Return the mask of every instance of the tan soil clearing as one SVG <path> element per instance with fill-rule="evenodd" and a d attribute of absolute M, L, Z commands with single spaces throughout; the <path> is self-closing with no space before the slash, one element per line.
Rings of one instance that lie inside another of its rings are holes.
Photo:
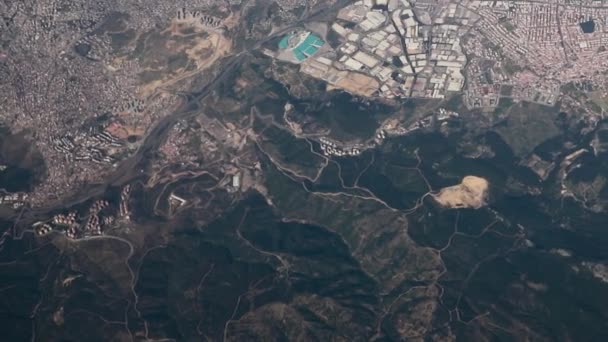
<path fill-rule="evenodd" d="M 352 72 L 342 72 L 339 74 L 347 74 L 336 83 L 327 85 L 327 90 L 330 91 L 334 89 L 343 89 L 354 94 L 368 97 L 372 96 L 374 92 L 378 90 L 379 84 L 377 80 L 373 78 L 366 75 L 361 74 Z"/>
<path fill-rule="evenodd" d="M 475 176 L 465 176 L 462 181 L 461 184 L 444 188 L 432 196 L 441 206 L 449 208 L 472 208 L 477 209 L 485 206 L 488 193 L 489 185 L 488 181 L 483 178 Z"/>
<path fill-rule="evenodd" d="M 196 69 L 189 72 L 184 72 L 185 68 L 181 68 L 175 75 L 169 75 L 160 80 L 156 80 L 143 85 L 140 89 L 140 95 L 144 97 L 152 96 L 159 88 L 166 88 L 184 79 L 192 76 L 208 68 L 221 58 L 227 55 L 232 50 L 232 42 L 228 39 L 221 35 L 216 33 L 210 33 L 207 38 L 197 38 L 195 42 L 191 47 L 187 48 L 183 46 L 175 47 L 174 50 L 179 51 L 184 50 L 189 57 L 190 61 L 196 63 Z"/>
<path fill-rule="evenodd" d="M 124 140 L 131 136 L 141 136 L 146 132 L 142 127 L 138 127 L 133 125 L 122 125 L 116 122 L 109 125 L 106 129 L 107 132 L 116 137 Z"/>

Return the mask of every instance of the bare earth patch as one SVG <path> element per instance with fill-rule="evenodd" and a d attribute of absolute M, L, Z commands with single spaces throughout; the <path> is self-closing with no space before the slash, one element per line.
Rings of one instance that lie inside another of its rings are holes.
<path fill-rule="evenodd" d="M 461 184 L 444 188 L 436 194 L 431 195 L 441 206 L 449 208 L 472 208 L 477 209 L 486 205 L 486 200 L 488 192 L 489 184 L 487 180 L 483 178 L 475 176 L 465 176 L 462 181 Z"/>
<path fill-rule="evenodd" d="M 335 83 L 326 85 L 328 91 L 335 89 L 343 89 L 349 92 L 354 94 L 368 97 L 372 96 L 374 92 L 378 90 L 379 86 L 379 82 L 375 79 L 366 75 L 358 73 L 352 72 L 341 72 L 340 75 L 342 76 L 339 81 Z"/>

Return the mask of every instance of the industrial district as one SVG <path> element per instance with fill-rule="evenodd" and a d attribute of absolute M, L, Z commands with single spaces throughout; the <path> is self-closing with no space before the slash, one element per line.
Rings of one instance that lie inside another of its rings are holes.
<path fill-rule="evenodd" d="M 316 78 L 324 80 L 332 87 L 343 89 L 358 95 L 383 97 L 387 99 L 409 97 L 432 98 L 440 99 L 463 88 L 464 80 L 462 70 L 466 62 L 466 57 L 460 48 L 459 27 L 455 25 L 421 25 L 409 3 L 405 1 L 377 1 L 365 0 L 346 7 L 339 12 L 336 22 L 331 25 L 332 33 L 338 35 L 342 44 L 334 50 L 314 33 L 305 31 L 295 32 L 283 38 L 279 44 L 278 59 L 301 64 L 301 71 Z"/>
<path fill-rule="evenodd" d="M 560 0 L 532 2 L 500 1 L 464 1 L 456 3 L 450 1 L 362 0 L 343 8 L 333 23 L 313 25 L 286 35 L 274 50 L 264 51 L 278 60 L 299 65 L 300 72 L 326 82 L 328 90 L 341 89 L 360 96 L 389 99 L 406 98 L 420 98 L 441 99 L 462 92 L 464 104 L 470 109 L 495 110 L 502 97 L 550 106 L 556 105 L 564 85 L 571 83 L 592 82 L 597 97 L 606 96 L 606 83 L 604 72 L 608 68 L 606 44 L 608 40 L 608 6 L 601 1 L 582 1 L 575 4 Z"/>

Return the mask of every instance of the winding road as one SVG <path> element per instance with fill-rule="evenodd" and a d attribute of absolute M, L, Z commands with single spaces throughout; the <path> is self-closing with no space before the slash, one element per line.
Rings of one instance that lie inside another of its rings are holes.
<path fill-rule="evenodd" d="M 200 101 L 210 94 L 223 81 L 227 79 L 242 63 L 250 53 L 257 50 L 267 43 L 307 23 L 329 17 L 336 11 L 354 1 L 352 0 L 338 0 L 334 4 L 318 8 L 312 13 L 308 7 L 300 19 L 287 26 L 275 31 L 270 35 L 258 41 L 234 55 L 229 56 L 223 59 L 218 73 L 205 85 L 197 91 L 189 94 L 181 92 L 176 94 L 183 97 L 185 101 L 176 111 L 160 119 L 147 133 L 143 142 L 137 151 L 130 157 L 122 161 L 110 175 L 101 183 L 92 184 L 81 189 L 80 193 L 58 205 L 28 209 L 18 213 L 13 218 L 28 225 L 34 222 L 45 218 L 50 212 L 82 203 L 94 197 L 102 195 L 109 186 L 121 186 L 145 175 L 145 164 L 162 143 L 172 126 L 180 120 L 199 113 L 201 106 Z"/>

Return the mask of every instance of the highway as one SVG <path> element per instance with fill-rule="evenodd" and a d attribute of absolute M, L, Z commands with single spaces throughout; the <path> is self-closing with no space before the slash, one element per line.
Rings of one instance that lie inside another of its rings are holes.
<path fill-rule="evenodd" d="M 218 74 L 198 91 L 190 93 L 175 93 L 185 98 L 184 104 L 177 110 L 159 120 L 147 133 L 140 147 L 132 156 L 120 162 L 114 171 L 101 183 L 92 184 L 84 187 L 79 193 L 58 205 L 28 209 L 15 215 L 12 219 L 18 219 L 27 226 L 33 222 L 41 220 L 49 216 L 49 213 L 64 208 L 68 208 L 104 194 L 110 186 L 121 186 L 139 178 L 149 176 L 144 173 L 146 169 L 146 165 L 152 155 L 160 146 L 173 125 L 180 120 L 198 114 L 201 108 L 200 101 L 210 94 L 223 81 L 242 64 L 252 51 L 256 51 L 265 44 L 305 24 L 331 15 L 337 10 L 354 1 L 352 0 L 338 0 L 335 4 L 317 9 L 311 13 L 308 7 L 300 19 L 260 40 L 248 48 L 221 61 L 222 65 Z"/>

